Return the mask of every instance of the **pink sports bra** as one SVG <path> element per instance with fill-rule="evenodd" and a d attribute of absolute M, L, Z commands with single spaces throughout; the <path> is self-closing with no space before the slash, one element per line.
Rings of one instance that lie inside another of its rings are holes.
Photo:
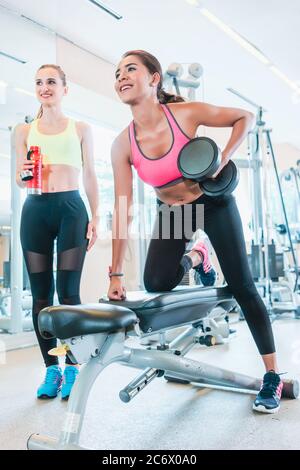
<path fill-rule="evenodd" d="M 174 183 L 183 179 L 183 177 L 177 166 L 177 159 L 180 151 L 187 142 L 191 140 L 182 130 L 170 110 L 166 105 L 161 105 L 169 124 L 172 134 L 172 145 L 168 152 L 162 156 L 157 158 L 150 158 L 145 155 L 140 148 L 136 140 L 135 126 L 133 120 L 129 126 L 129 132 L 132 158 L 132 162 L 140 178 L 146 183 L 154 187 L 159 188 L 164 186 L 170 183 Z"/>

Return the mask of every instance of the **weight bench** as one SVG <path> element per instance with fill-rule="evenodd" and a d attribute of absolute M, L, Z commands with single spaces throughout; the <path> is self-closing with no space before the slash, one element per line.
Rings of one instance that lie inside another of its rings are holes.
<path fill-rule="evenodd" d="M 127 403 L 155 378 L 165 376 L 168 380 L 186 383 L 194 382 L 203 386 L 240 391 L 258 391 L 261 384 L 260 380 L 193 360 L 184 357 L 197 343 L 211 345 L 230 336 L 228 313 L 236 306 L 236 302 L 228 288 L 179 287 L 170 292 L 159 293 L 129 292 L 125 301 L 112 301 L 101 299 L 99 303 L 72 306 L 64 305 L 47 307 L 40 312 L 38 320 L 40 333 L 46 338 L 56 337 L 61 340 L 62 346 L 73 361 L 83 365 L 70 395 L 64 424 L 58 439 L 34 434 L 28 440 L 28 448 L 34 450 L 50 449 L 75 450 L 84 449 L 78 444 L 87 401 L 94 382 L 103 369 L 112 363 L 117 362 L 143 371 L 119 393 L 120 399 Z M 131 348 L 126 345 L 126 339 L 130 336 L 146 337 L 154 333 L 159 333 L 160 340 L 158 345 L 152 348 Z M 284 380 L 283 397 L 296 398 L 299 392 L 298 381 Z M 180 333 L 168 344 L 166 340 L 166 332 L 180 327 Z"/>

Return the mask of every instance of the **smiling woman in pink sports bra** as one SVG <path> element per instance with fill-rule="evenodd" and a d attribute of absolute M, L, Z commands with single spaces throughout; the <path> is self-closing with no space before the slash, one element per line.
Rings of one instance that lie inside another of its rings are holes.
<path fill-rule="evenodd" d="M 212 285 L 214 281 L 206 247 L 197 243 L 189 253 L 185 253 L 187 243 L 190 239 L 185 232 L 178 238 L 176 229 L 182 224 L 186 206 L 192 209 L 191 233 L 199 228 L 196 215 L 197 206 L 202 205 L 204 209 L 204 229 L 215 251 L 227 284 L 242 310 L 266 368 L 262 387 L 253 405 L 254 410 L 274 414 L 279 408 L 282 382 L 278 373 L 274 341 L 270 320 L 264 304 L 256 289 L 249 268 L 241 220 L 234 196 L 210 197 L 202 194 L 198 182 L 182 177 L 177 166 L 177 158 L 182 147 L 195 136 L 199 125 L 214 127 L 232 127 L 232 133 L 222 153 L 222 162 L 216 174 L 224 167 L 246 136 L 254 121 L 254 114 L 242 109 L 220 107 L 198 102 L 183 102 L 182 98 L 166 93 L 162 88 L 162 69 L 157 59 L 146 51 L 136 50 L 125 53 L 116 70 L 115 89 L 121 100 L 131 108 L 134 121 L 115 140 L 112 147 L 112 160 L 115 188 L 115 199 L 112 265 L 110 272 L 111 279 L 108 295 L 110 299 L 121 300 L 127 295 L 122 280 L 122 268 L 127 242 L 124 238 L 124 223 L 131 224 L 129 212 L 125 221 L 120 202 L 126 197 L 128 209 L 132 203 L 132 165 L 144 182 L 152 186 L 156 193 L 159 207 L 163 205 L 174 206 L 173 218 L 169 219 L 170 229 L 168 239 L 160 228 L 166 212 L 158 211 L 154 229 L 155 236 L 150 241 L 144 272 L 144 282 L 146 290 L 153 292 L 169 291 L 178 285 L 186 272 L 193 268 L 199 272 L 204 285 Z"/>

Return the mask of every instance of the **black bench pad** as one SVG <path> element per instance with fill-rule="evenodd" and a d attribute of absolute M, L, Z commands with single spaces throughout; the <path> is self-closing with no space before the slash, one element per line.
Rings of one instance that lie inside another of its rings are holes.
<path fill-rule="evenodd" d="M 216 288 L 190 287 L 178 287 L 172 291 L 159 293 L 135 292 L 128 292 L 126 300 L 122 301 L 111 301 L 106 298 L 100 299 L 99 303 L 78 305 L 63 305 L 48 307 L 40 312 L 38 320 L 40 333 L 46 338 L 55 337 L 62 339 L 84 335 L 107 332 L 108 333 L 131 328 L 138 320 L 141 331 L 145 334 L 190 323 L 194 323 L 206 317 L 213 308 L 219 306 L 228 311 L 237 304 L 227 287 Z"/>
<path fill-rule="evenodd" d="M 198 286 L 194 287 L 185 286 L 181 286 L 169 292 L 153 293 L 149 293 L 141 291 L 135 292 L 128 292 L 126 300 L 122 301 L 112 301 L 105 298 L 99 300 L 100 304 L 121 305 L 135 312 L 139 320 L 139 326 L 144 334 L 163 329 L 171 328 L 189 323 L 196 322 L 206 317 L 211 310 L 216 307 L 222 307 L 229 312 L 237 303 L 227 286 L 218 288 L 212 287 L 203 288 Z"/>
<path fill-rule="evenodd" d="M 46 338 L 57 337 L 55 338 L 64 339 L 72 337 L 105 332 L 109 333 L 128 328 L 138 321 L 136 315 L 133 311 L 121 306 L 95 303 L 93 304 L 71 305 L 63 305 L 47 307 L 40 312 L 38 319 L 39 330 L 42 336 Z"/>

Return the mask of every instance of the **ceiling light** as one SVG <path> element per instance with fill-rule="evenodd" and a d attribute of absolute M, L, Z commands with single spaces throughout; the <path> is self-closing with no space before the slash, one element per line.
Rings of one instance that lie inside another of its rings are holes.
<path fill-rule="evenodd" d="M 92 55 L 98 59 L 105 60 L 99 55 L 98 55 L 94 52 L 85 48 L 81 45 L 67 37 L 54 30 L 49 27 L 42 24 L 26 16 L 21 14 L 17 11 L 13 9 L 6 6 L 4 6 L 0 4 L 0 9 L 3 9 L 7 11 L 11 14 L 15 15 L 27 21 L 29 21 L 33 23 L 39 27 L 58 37 L 79 48 L 85 52 L 87 52 Z M 12 56 L 9 56 L 5 53 L 1 53 L 1 51 L 0 50 L 0 55 L 5 55 L 9 57 L 22 63 L 27 63 L 26 61 L 19 59 L 16 58 Z M 115 64 L 106 60 L 106 62 L 107 62 L 115 67 Z"/>
<path fill-rule="evenodd" d="M 112 16 L 116 19 L 119 20 L 123 18 L 122 16 L 108 7 L 102 2 L 101 2 L 98 0 L 87 0 L 89 1 L 93 4 L 101 9 Z"/>
<path fill-rule="evenodd" d="M 276 67 L 273 65 L 271 65 L 270 68 L 271 71 L 288 85 L 288 86 L 296 91 L 299 91 L 300 89 L 299 85 L 295 82 L 291 80 L 282 72 Z"/>
<path fill-rule="evenodd" d="M 44 25 L 31 18 L 24 15 L 20 15 L 21 17 L 22 18 L 29 21 L 38 26 L 42 28 L 48 32 L 53 33 L 53 31 L 51 29 Z"/>
<path fill-rule="evenodd" d="M 23 94 L 34 97 L 36 96 L 35 94 L 24 89 L 20 88 L 14 88 L 15 90 L 16 91 Z"/>
<path fill-rule="evenodd" d="M 200 1 L 198 0 L 186 0 L 187 3 L 193 6 L 198 6 L 200 5 Z"/>
<path fill-rule="evenodd" d="M 199 7 L 200 13 L 213 23 L 246 50 L 259 60 L 265 65 L 269 67 L 272 72 L 279 78 L 287 84 L 290 88 L 299 93 L 300 91 L 300 85 L 294 81 L 291 80 L 282 72 L 254 45 L 238 33 L 228 25 L 215 15 L 205 8 L 200 5 L 200 0 L 186 0 L 186 2 L 196 7 Z"/>
<path fill-rule="evenodd" d="M 26 64 L 26 61 L 22 59 L 16 57 L 6 53 L 2 51 L 0 51 L 0 55 L 10 59 L 18 62 L 24 64 Z"/>
<path fill-rule="evenodd" d="M 248 41 L 217 17 L 206 9 L 201 7 L 200 10 L 203 16 L 204 16 L 217 26 L 246 50 L 256 57 L 259 60 L 266 65 L 271 64 L 270 60 L 255 46 Z"/>

